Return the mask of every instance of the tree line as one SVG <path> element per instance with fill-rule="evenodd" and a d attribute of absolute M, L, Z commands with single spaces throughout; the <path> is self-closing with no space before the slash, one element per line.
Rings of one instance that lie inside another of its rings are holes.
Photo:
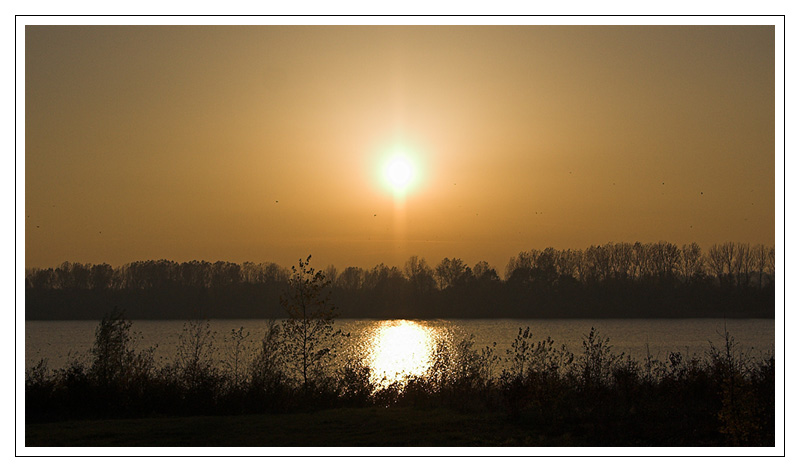
<path fill-rule="evenodd" d="M 368 269 L 350 266 L 341 270 L 331 265 L 322 271 L 331 284 L 332 298 L 345 317 L 531 317 L 714 316 L 718 315 L 774 317 L 775 252 L 773 247 L 729 242 L 711 245 L 706 252 L 696 243 L 678 246 L 664 241 L 655 243 L 610 243 L 581 249 L 531 249 L 510 258 L 502 275 L 484 260 L 470 266 L 459 258 L 445 258 L 432 267 L 423 257 L 411 256 L 402 267 L 380 264 Z M 132 318 L 185 318 L 189 316 L 232 318 L 258 318 L 281 317 L 279 298 L 289 280 L 289 270 L 274 263 L 227 262 L 148 260 L 113 267 L 108 264 L 64 263 L 55 268 L 26 270 L 26 318 L 31 319 L 93 319 L 113 306 L 124 306 Z"/>

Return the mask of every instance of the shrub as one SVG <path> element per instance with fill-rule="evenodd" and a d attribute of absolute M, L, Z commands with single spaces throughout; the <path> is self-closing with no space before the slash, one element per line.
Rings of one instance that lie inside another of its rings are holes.
<path fill-rule="evenodd" d="M 285 409 L 288 396 L 287 379 L 284 373 L 285 367 L 283 352 L 283 339 L 280 325 L 271 319 L 268 323 L 260 344 L 260 348 L 253 357 L 249 366 L 249 379 L 248 396 L 250 405 L 256 411 Z"/>
<path fill-rule="evenodd" d="M 493 371 L 501 359 L 495 353 L 495 345 L 476 350 L 473 336 L 452 344 L 441 342 L 435 347 L 434 362 L 426 374 L 379 388 L 370 381 L 370 369 L 357 359 L 349 359 L 331 373 L 310 376 L 300 383 L 296 363 L 291 363 L 284 324 L 268 322 L 258 350 L 250 356 L 242 346 L 247 336 L 242 329 L 232 331 L 233 349 L 223 360 L 225 370 L 216 364 L 210 322 L 193 321 L 185 324 L 175 362 L 156 370 L 152 364 L 152 349 L 137 353 L 129 322 L 116 310 L 99 323 L 89 361 L 73 357 L 66 367 L 51 372 L 45 359 L 25 371 L 26 421 L 160 414 L 233 414 L 250 412 L 310 410 L 329 407 L 377 405 L 387 406 L 444 407 L 462 411 L 506 411 L 508 420 L 537 434 L 575 434 L 597 445 L 774 445 L 775 356 L 761 360 L 741 351 L 726 332 L 724 348 L 718 349 L 711 343 L 707 357 L 689 357 L 677 352 L 668 353 L 663 362 L 648 355 L 643 363 L 611 352 L 610 341 L 591 329 L 583 340 L 583 352 L 576 358 L 562 344 L 559 349 L 550 337 L 534 343 L 530 328 L 520 329 L 506 360 L 508 367 L 497 377 Z"/>
<path fill-rule="evenodd" d="M 582 342 L 583 348 L 583 352 L 581 356 L 578 360 L 578 367 L 583 385 L 584 389 L 590 390 L 605 385 L 610 381 L 612 370 L 618 360 L 618 356 L 611 352 L 610 338 L 602 338 L 597 332 L 593 326 L 585 337 Z"/>
<path fill-rule="evenodd" d="M 222 376 L 215 362 L 216 347 L 214 345 L 215 332 L 211 331 L 209 320 L 191 320 L 185 324 L 179 338 L 177 353 L 173 369 L 164 372 L 175 377 L 176 385 L 184 396 L 185 407 L 192 412 L 203 412 L 212 410 L 223 389 L 224 384 Z"/>

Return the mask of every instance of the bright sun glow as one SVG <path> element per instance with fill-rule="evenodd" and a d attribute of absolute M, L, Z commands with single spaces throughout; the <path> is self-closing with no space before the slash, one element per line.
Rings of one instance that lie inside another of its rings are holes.
<path fill-rule="evenodd" d="M 395 191 L 402 192 L 407 189 L 413 177 L 413 169 L 410 163 L 406 157 L 398 154 L 394 156 L 394 157 L 385 168 L 385 176 Z"/>
<path fill-rule="evenodd" d="M 434 346 L 434 338 L 431 330 L 416 322 L 403 320 L 383 321 L 371 338 L 370 354 L 368 360 L 371 371 L 373 384 L 385 387 L 394 382 L 401 382 L 409 376 L 419 376 L 425 373 L 432 363 L 432 354 Z"/>

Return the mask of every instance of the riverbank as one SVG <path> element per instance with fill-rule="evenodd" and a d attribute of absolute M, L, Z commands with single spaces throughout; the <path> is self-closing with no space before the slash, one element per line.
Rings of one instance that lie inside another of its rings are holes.
<path fill-rule="evenodd" d="M 713 431 L 697 431 L 672 434 L 680 426 L 668 421 L 662 424 L 648 424 L 647 428 L 624 424 L 603 424 L 564 422 L 560 424 L 538 423 L 500 413 L 464 413 L 445 408 L 423 409 L 408 407 L 368 407 L 364 408 L 342 408 L 300 413 L 223 416 L 202 416 L 79 421 L 27 424 L 25 432 L 25 447 L 359 447 L 571 447 L 594 446 L 720 446 L 718 435 Z M 604 434 L 609 428 L 625 434 Z"/>
<path fill-rule="evenodd" d="M 286 347 L 291 340 L 273 325 L 263 337 L 260 350 L 245 362 L 239 349 L 215 360 L 207 324 L 187 326 L 174 361 L 156 367 L 152 349 L 135 351 L 128 321 L 110 316 L 97 330 L 91 357 L 54 370 L 43 360 L 25 371 L 25 417 L 30 445 L 79 446 L 412 446 L 770 446 L 775 442 L 775 357 L 758 357 L 740 350 L 728 335 L 722 348 L 711 347 L 703 358 L 671 352 L 664 361 L 648 356 L 641 362 L 611 351 L 610 341 L 591 328 L 575 354 L 547 337 L 537 342 L 528 328 L 519 330 L 504 358 L 493 346 L 476 347 L 472 339 L 437 344 L 429 354 L 432 363 L 420 373 L 399 378 L 373 378 L 374 366 L 351 362 L 311 371 L 307 379 Z M 401 331 L 400 340 L 414 339 L 413 332 Z M 241 329 L 232 333 L 234 339 L 244 340 Z"/>
<path fill-rule="evenodd" d="M 140 446 L 174 447 L 193 446 L 219 447 L 332 447 L 481 446 L 489 447 L 504 446 L 537 445 L 543 441 L 531 438 L 525 430 L 516 425 L 503 421 L 499 415 L 458 413 L 446 409 L 420 410 L 412 408 L 389 408 L 372 407 L 333 409 L 307 413 L 156 418 L 58 422 L 26 425 L 26 446 L 65 446 L 69 447 Z M 548 438 L 551 445 L 559 445 L 559 438 Z"/>

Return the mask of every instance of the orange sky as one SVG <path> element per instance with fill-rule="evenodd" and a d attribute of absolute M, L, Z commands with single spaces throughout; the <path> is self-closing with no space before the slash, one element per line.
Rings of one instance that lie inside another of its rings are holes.
<path fill-rule="evenodd" d="M 50 267 L 65 261 L 118 264 L 144 259 L 266 261 L 288 265 L 311 252 L 315 265 L 371 267 L 380 262 L 401 266 L 410 254 L 425 257 L 432 266 L 445 257 L 459 257 L 469 264 L 486 259 L 502 273 L 509 256 L 535 247 L 580 248 L 608 242 L 658 241 L 712 243 L 731 241 L 775 244 L 775 91 L 774 28 L 770 26 L 493 26 L 455 27 L 235 26 L 27 26 L 25 45 L 25 266 Z M 416 180 L 400 206 L 380 173 L 392 151 L 406 151 L 417 167 Z"/>

